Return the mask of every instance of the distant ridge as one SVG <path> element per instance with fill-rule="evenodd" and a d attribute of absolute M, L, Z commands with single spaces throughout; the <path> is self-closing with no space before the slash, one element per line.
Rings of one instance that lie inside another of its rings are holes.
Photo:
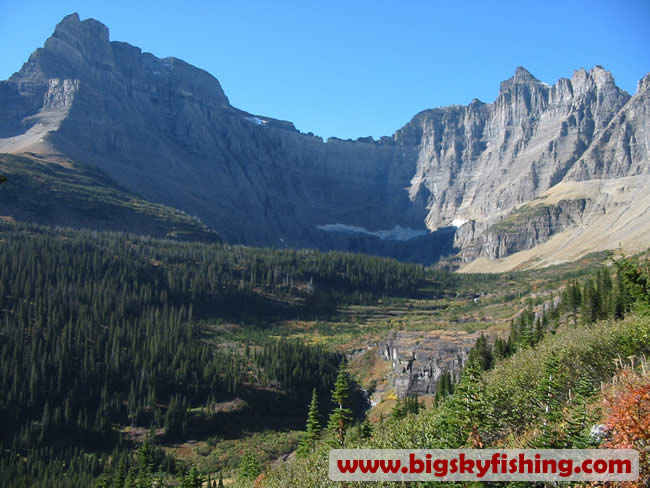
<path fill-rule="evenodd" d="M 616 202 L 566 193 L 564 202 L 550 204 L 527 220 L 520 218 L 521 208 L 560 184 L 593 180 L 606 181 L 649 175 L 650 74 L 642 79 L 634 96 L 618 88 L 611 74 L 599 65 L 588 71 L 583 69 L 549 87 L 520 66 L 512 77 L 502 82 L 495 102 L 423 110 L 392 136 L 354 141 L 328 140 L 298 132 L 291 123 L 233 108 L 215 77 L 176 58 L 160 59 L 129 44 L 110 40 L 108 27 L 93 19 L 81 20 L 76 13 L 64 17 L 43 47 L 36 50 L 18 73 L 0 84 L 0 152 L 37 155 L 41 160 L 67 160 L 99 169 L 121 187 L 147 201 L 160 203 L 196 216 L 229 241 L 258 245 L 344 249 L 430 263 L 456 248 L 463 263 L 479 258 L 498 259 L 537 247 L 561 232 L 595 224 L 594 213 L 606 214 L 641 205 L 624 184 Z M 571 246 L 586 252 L 606 244 L 576 237 Z M 399 226 L 414 239 L 389 241 L 380 238 Z M 455 236 L 434 231 L 458 227 Z M 629 237 L 630 247 L 640 246 L 638 239 Z M 642 226 L 649 217 L 641 210 Z M 629 244 L 624 232 L 621 245 Z M 552 254 L 544 262 L 555 262 Z"/>

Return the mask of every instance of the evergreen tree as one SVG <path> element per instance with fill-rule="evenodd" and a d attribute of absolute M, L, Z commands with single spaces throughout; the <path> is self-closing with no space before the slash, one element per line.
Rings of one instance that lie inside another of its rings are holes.
<path fill-rule="evenodd" d="M 306 431 L 301 440 L 298 447 L 298 453 L 301 457 L 311 452 L 312 452 L 320 435 L 320 419 L 319 421 L 320 414 L 318 406 L 317 395 L 315 387 L 312 392 L 312 397 L 308 412 L 306 427 Z"/>
<path fill-rule="evenodd" d="M 136 453 L 137 463 L 137 469 L 138 473 L 135 482 L 137 488 L 150 488 L 153 481 L 152 468 L 153 470 L 153 457 L 151 444 L 149 440 L 146 440 Z"/>
<path fill-rule="evenodd" d="M 567 448 L 580 449 L 587 449 L 597 447 L 597 442 L 591 435 L 591 426 L 598 420 L 598 415 L 594 412 L 589 412 L 589 400 L 593 395 L 595 390 L 591 381 L 588 377 L 582 376 L 577 382 L 575 390 L 575 397 L 570 410 L 570 415 L 567 421 Z"/>
<path fill-rule="evenodd" d="M 136 488 L 134 469 L 129 469 L 129 470 L 123 484 L 123 488 Z"/>
<path fill-rule="evenodd" d="M 180 488 L 202 488 L 204 480 L 195 466 L 192 466 L 182 478 L 181 477 Z"/>
<path fill-rule="evenodd" d="M 127 468 L 124 459 L 120 459 L 115 476 L 113 482 L 113 488 L 123 488 L 127 475 Z"/>
<path fill-rule="evenodd" d="M 508 343 L 500 337 L 496 337 L 494 345 L 494 358 L 498 360 L 502 360 L 510 355 L 508 349 Z"/>
<path fill-rule="evenodd" d="M 481 334 L 477 340 L 469 355 L 469 361 L 473 361 L 483 372 L 492 368 L 493 362 L 493 358 L 492 349 L 485 335 Z"/>
<path fill-rule="evenodd" d="M 259 464 L 255 455 L 251 452 L 247 452 L 240 460 L 239 469 L 239 476 L 241 479 L 248 480 L 253 479 L 259 475 L 261 471 Z"/>
<path fill-rule="evenodd" d="M 106 474 L 102 474 L 97 480 L 95 484 L 95 488 L 109 488 L 113 485 L 111 485 L 111 481 L 108 475 Z"/>
<path fill-rule="evenodd" d="M 584 324 L 591 324 L 598 320 L 600 308 L 601 298 L 599 290 L 595 289 L 592 279 L 587 279 L 583 287 L 582 298 L 581 317 Z"/>
<path fill-rule="evenodd" d="M 558 357 L 554 352 L 545 361 L 543 365 L 543 376 L 537 392 L 538 402 L 542 409 L 541 420 L 542 418 L 541 435 L 534 442 L 534 447 L 544 449 L 562 448 L 561 434 L 557 431 L 557 424 L 562 416 L 560 397 L 561 389 L 563 382 L 563 377 Z"/>
<path fill-rule="evenodd" d="M 398 398 L 391 412 L 391 419 L 396 421 L 399 420 L 403 419 L 406 415 L 406 413 L 404 407 L 400 398 Z"/>
<path fill-rule="evenodd" d="M 478 429 L 481 430 L 488 428 L 488 419 L 483 396 L 483 387 L 480 368 L 476 363 L 468 362 L 462 374 L 461 379 L 456 389 L 453 397 L 457 402 L 459 425 L 459 434 L 461 442 L 467 442 L 471 433 Z"/>
<path fill-rule="evenodd" d="M 366 419 L 361 425 L 359 430 L 361 439 L 365 440 L 369 440 L 372 437 L 373 433 L 373 428 L 370 422 Z"/>
<path fill-rule="evenodd" d="M 582 295 L 579 286 L 575 280 L 568 285 L 567 300 L 567 305 L 569 309 L 570 316 L 573 322 L 573 326 L 577 325 L 578 312 L 580 309 L 582 302 Z"/>
<path fill-rule="evenodd" d="M 332 402 L 336 405 L 329 418 L 328 425 L 328 430 L 333 436 L 337 444 L 342 447 L 344 444 L 347 426 L 351 418 L 351 411 L 346 405 L 348 401 L 349 389 L 348 379 L 344 362 L 340 362 L 339 368 L 336 380 L 332 394 Z"/>

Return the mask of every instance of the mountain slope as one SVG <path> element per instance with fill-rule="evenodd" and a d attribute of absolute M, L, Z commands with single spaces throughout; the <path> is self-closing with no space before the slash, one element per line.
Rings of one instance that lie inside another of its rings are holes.
<path fill-rule="evenodd" d="M 230 241 L 258 245 L 352 249 L 432 262 L 451 249 L 449 234 L 436 231 L 459 226 L 454 243 L 466 263 L 482 256 L 496 258 L 484 243 L 487 230 L 517 208 L 561 182 L 632 177 L 650 173 L 648 134 L 649 79 L 646 75 L 633 97 L 617 87 L 611 74 L 599 66 L 548 86 L 520 67 L 512 78 L 502 82 L 496 102 L 446 107 L 421 112 L 391 137 L 363 138 L 356 141 L 328 140 L 298 132 L 292 123 L 248 113 L 231 106 L 216 78 L 175 58 L 160 59 L 126 43 L 110 41 L 108 28 L 94 19 L 80 20 L 76 13 L 65 17 L 42 48 L 35 51 L 19 72 L 0 85 L 0 151 L 15 153 L 34 152 L 47 159 L 52 154 L 98 167 L 121 186 L 148 200 L 175 207 L 197 216 Z M 579 216 L 571 215 L 545 233 L 520 239 L 506 250 L 507 254 L 534 247 L 579 221 Z"/>
<path fill-rule="evenodd" d="M 0 154 L 0 174 L 8 175 L 8 180 L 0 189 L 0 216 L 45 224 L 133 232 L 168 238 L 212 242 L 220 241 L 219 236 L 199 221 L 176 209 L 143 200 L 116 185 L 101 172 L 70 162 L 52 163 L 33 157 Z"/>

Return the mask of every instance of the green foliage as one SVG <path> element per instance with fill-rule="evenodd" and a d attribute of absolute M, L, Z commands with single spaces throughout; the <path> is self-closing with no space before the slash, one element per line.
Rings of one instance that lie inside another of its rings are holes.
<path fill-rule="evenodd" d="M 261 468 L 258 462 L 257 458 L 254 453 L 248 452 L 242 457 L 239 468 L 239 476 L 241 479 L 248 480 L 253 479 L 258 476 L 261 472 Z"/>
<path fill-rule="evenodd" d="M 410 414 L 417 414 L 423 406 L 418 402 L 418 397 L 414 395 L 408 396 L 403 399 L 398 399 L 392 410 L 391 415 L 391 420 L 400 420 L 404 418 Z"/>
<path fill-rule="evenodd" d="M 286 458 L 290 453 L 296 450 L 303 433 L 296 431 L 282 432 L 284 431 L 270 430 L 252 433 L 239 438 L 225 439 L 218 442 L 210 449 L 210 453 L 206 456 L 200 456 L 197 460 L 197 466 L 202 473 L 222 472 L 226 474 L 237 475 L 244 455 L 248 453 L 255 453 L 259 466 L 265 467 L 274 460 Z"/>
<path fill-rule="evenodd" d="M 198 470 L 195 466 L 191 466 L 187 471 L 180 479 L 180 488 L 202 488 L 204 480 L 203 476 L 201 476 Z"/>
<path fill-rule="evenodd" d="M 494 359 L 491 347 L 487 340 L 487 337 L 482 333 L 477 340 L 475 345 L 470 352 L 468 359 L 468 361 L 478 366 L 479 370 L 485 371 L 491 369 L 493 365 Z"/>
<path fill-rule="evenodd" d="M 637 313 L 645 315 L 650 314 L 650 267 L 648 263 L 648 256 L 645 256 L 645 262 L 642 264 L 637 261 L 631 259 L 621 258 L 613 260 L 615 266 L 620 280 L 620 299 L 622 308 L 627 309 L 633 306 Z"/>
<path fill-rule="evenodd" d="M 537 408 L 542 411 L 540 417 L 542 421 L 541 434 L 535 440 L 534 447 L 541 449 L 554 449 L 562 447 L 561 437 L 557 430 L 557 424 L 562 417 L 562 403 L 560 399 L 562 392 L 562 385 L 566 384 L 565 373 L 562 369 L 560 362 L 553 350 L 550 354 L 544 361 L 542 379 L 538 384 L 535 401 L 536 400 Z"/>
<path fill-rule="evenodd" d="M 345 363 L 341 361 L 331 398 L 335 406 L 328 420 L 328 430 L 339 447 L 344 445 L 346 430 L 351 419 L 352 411 L 347 407 L 349 400 L 349 381 L 347 372 L 345 370 Z"/>
<path fill-rule="evenodd" d="M 600 321 L 591 325 L 558 329 L 556 334 L 547 334 L 533 347 L 524 348 L 496 364 L 491 370 L 483 372 L 469 362 L 453 395 L 437 408 L 424 410 L 417 415 L 409 415 L 398 421 L 385 423 L 368 439 L 359 438 L 357 443 L 346 447 L 398 449 L 427 449 L 467 447 L 481 443 L 486 447 L 504 447 L 523 448 L 539 444 L 567 447 L 587 446 L 591 442 L 582 426 L 589 425 L 593 413 L 584 408 L 595 386 L 610 379 L 616 370 L 612 358 L 650 353 L 650 317 L 629 317 L 620 322 Z M 265 479 L 265 486 L 272 488 L 299 488 L 307 480 L 315 486 L 336 486 L 334 482 L 325 482 L 327 475 L 327 451 L 317 449 L 310 457 L 272 471 Z M 521 439 L 530 439 L 530 445 Z"/>
<path fill-rule="evenodd" d="M 138 229 L 138 232 L 164 237 L 211 242 L 219 242 L 219 236 L 199 220 L 178 209 L 141 199 L 112 182 L 103 172 L 91 166 L 72 164 L 66 167 L 58 164 L 46 164 L 34 158 L 9 154 L 0 154 L 0 171 L 9 175 L 9 180 L 0 193 L 0 206 L 3 210 L 3 215 L 10 215 L 18 220 L 64 225 L 71 223 L 105 229 L 122 230 Z"/>
<path fill-rule="evenodd" d="M 316 389 L 314 389 L 312 393 L 312 398 L 309 407 L 306 425 L 306 431 L 301 440 L 297 451 L 299 455 L 305 455 L 310 452 L 312 452 L 319 437 L 321 428 L 320 423 L 320 415 Z"/>
<path fill-rule="evenodd" d="M 583 376 L 577 380 L 574 392 L 574 399 L 570 406 L 569 418 L 567 419 L 566 434 L 566 447 L 576 449 L 588 449 L 598 447 L 598 442 L 591 434 L 591 428 L 597 421 L 599 417 L 598 412 L 590 410 L 589 402 L 596 392 L 593 383 L 589 377 Z"/>
<path fill-rule="evenodd" d="M 312 387 L 316 386 L 318 393 L 325 394 L 334 382 L 340 358 L 335 354 L 324 350 L 321 346 L 306 345 L 296 341 L 280 340 L 266 341 L 263 345 L 254 355 L 254 361 L 260 370 L 259 375 L 262 382 L 266 384 L 279 384 L 301 401 L 307 400 L 311 393 Z"/>
<path fill-rule="evenodd" d="M 501 337 L 496 337 L 494 344 L 493 351 L 494 360 L 501 360 L 511 355 L 512 354 L 511 343 L 510 341 L 502 339 Z"/>
<path fill-rule="evenodd" d="M 240 394 L 245 381 L 279 386 L 294 403 L 306 400 L 314 387 L 322 394 L 332 389 L 339 357 L 322 349 L 286 341 L 267 341 L 260 347 L 250 347 L 248 357 L 209 340 L 203 319 L 223 317 L 240 319 L 253 315 L 272 317 L 308 314 L 300 284 L 312 281 L 316 287 L 332 289 L 336 300 L 358 302 L 392 294 L 408 294 L 425 277 L 422 267 L 351 254 L 282 250 L 261 250 L 217 244 L 183 243 L 119 234 L 89 232 L 0 223 L 0 364 L 0 415 L 3 419 L 2 445 L 16 451 L 57 444 L 59 453 L 68 445 L 94 451 L 111 450 L 119 441 L 114 424 L 165 427 L 167 438 L 181 437 L 189 424 L 191 408 Z M 58 472 L 49 461 L 41 466 L 47 472 Z M 136 483 L 137 474 L 132 473 L 130 483 Z M 128 468 L 123 474 L 122 483 L 126 482 Z M 12 455 L 2 451 L 0 458 Z"/>
<path fill-rule="evenodd" d="M 574 280 L 568 284 L 567 288 L 566 301 L 572 321 L 574 326 L 577 325 L 577 321 L 578 313 L 582 304 L 582 294 L 576 280 Z"/>
<path fill-rule="evenodd" d="M 363 440 L 367 440 L 371 438 L 373 434 L 373 427 L 371 423 L 367 420 L 363 421 L 365 422 L 362 422 L 359 428 L 359 434 L 361 439 Z"/>
<path fill-rule="evenodd" d="M 452 394 L 454 390 L 454 385 L 451 374 L 448 370 L 442 373 L 440 378 L 436 386 L 436 396 L 435 398 L 437 403 L 443 400 L 448 396 Z"/>

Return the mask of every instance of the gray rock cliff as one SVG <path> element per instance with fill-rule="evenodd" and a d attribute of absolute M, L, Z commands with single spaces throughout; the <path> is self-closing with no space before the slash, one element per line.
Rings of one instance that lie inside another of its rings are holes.
<path fill-rule="evenodd" d="M 387 361 L 391 361 L 392 371 L 389 384 L 394 388 L 398 398 L 402 398 L 412 395 L 426 395 L 435 393 L 437 384 L 443 374 L 448 372 L 457 377 L 468 358 L 469 352 L 480 335 L 478 332 L 470 334 L 462 331 L 438 330 L 423 332 L 391 332 L 379 350 L 382 358 Z"/>
<path fill-rule="evenodd" d="M 501 83 L 499 94 L 493 104 L 474 100 L 471 104 L 423 111 L 390 137 L 324 141 L 319 137 L 298 132 L 292 123 L 245 112 L 231 106 L 216 77 L 175 58 L 160 59 L 124 42 L 110 41 L 108 28 L 98 21 L 73 14 L 62 19 L 52 35 L 9 80 L 0 82 L 0 152 L 55 154 L 102 169 L 121 186 L 149 200 L 175 207 L 197 216 L 231 242 L 261 245 L 349 249 L 429 262 L 453 247 L 449 235 L 413 239 L 392 231 L 402 229 L 411 237 L 454 226 L 459 227 L 453 245 L 465 251 L 465 259 L 481 256 L 493 257 L 534 246 L 579 220 L 579 207 L 558 209 L 520 230 L 517 238 L 496 233 L 500 221 L 559 182 L 626 177 L 649 173 L 648 123 L 650 78 L 646 75 L 633 97 L 617 87 L 611 74 L 598 66 L 548 86 L 520 67 L 511 78 Z M 362 233 L 351 239 L 350 230 L 361 229 Z"/>

